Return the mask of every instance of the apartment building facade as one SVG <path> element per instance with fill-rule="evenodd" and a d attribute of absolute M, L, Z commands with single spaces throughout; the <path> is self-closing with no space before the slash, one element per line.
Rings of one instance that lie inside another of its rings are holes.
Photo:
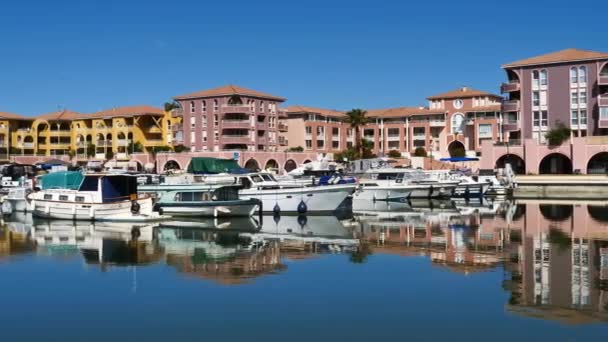
<path fill-rule="evenodd" d="M 608 154 L 603 154 L 603 147 L 608 141 L 608 53 L 570 49 L 525 59 L 503 65 L 508 81 L 502 84 L 501 91 L 507 96 L 501 108 L 507 123 L 504 127 L 506 143 L 495 146 L 489 143 L 482 148 L 487 159 L 483 161 L 484 167 L 501 167 L 508 163 L 513 164 L 520 173 L 605 173 L 608 169 Z M 559 146 L 549 146 L 545 136 L 551 130 L 562 125 L 571 129 L 571 138 Z"/>
<path fill-rule="evenodd" d="M 487 139 L 497 141 L 502 139 L 500 103 L 500 96 L 466 87 L 462 87 L 452 91 L 429 97 L 429 107 L 404 107 L 366 110 L 369 123 L 361 128 L 360 136 L 373 144 L 373 152 L 381 156 L 394 149 L 404 154 L 412 154 L 418 148 L 422 148 L 435 157 L 447 157 L 456 153 L 456 149 L 464 150 L 468 156 L 479 155 L 482 142 Z M 343 121 L 347 116 L 345 111 L 341 111 L 302 106 L 290 106 L 285 109 L 287 116 L 286 121 L 288 129 L 285 135 L 289 148 L 302 147 L 306 151 L 321 153 L 336 153 L 354 145 L 354 130 Z"/>
<path fill-rule="evenodd" d="M 133 150 L 134 143 L 140 143 L 144 150 L 135 152 L 146 152 L 157 146 L 167 146 L 173 143 L 169 128 L 182 119 L 173 117 L 162 109 L 150 106 L 129 106 L 114 108 L 90 114 L 85 114 L 67 110 L 63 110 L 32 117 L 8 113 L 0 113 L 0 148 L 6 153 L 0 153 L 0 158 L 9 159 L 10 155 L 17 156 L 33 155 L 43 157 L 71 155 L 77 160 L 87 160 L 93 158 L 103 160 L 107 159 L 128 160 Z M 127 149 L 130 145 L 132 150 Z"/>
<path fill-rule="evenodd" d="M 278 147 L 286 143 L 279 140 L 279 132 L 286 129 L 278 120 L 284 115 L 278 106 L 286 100 L 284 98 L 268 94 L 234 85 L 229 85 L 174 97 L 181 107 L 174 114 L 183 118 L 181 127 L 175 127 L 175 137 L 177 142 L 181 142 L 193 152 L 234 150 L 249 151 L 278 151 Z"/>

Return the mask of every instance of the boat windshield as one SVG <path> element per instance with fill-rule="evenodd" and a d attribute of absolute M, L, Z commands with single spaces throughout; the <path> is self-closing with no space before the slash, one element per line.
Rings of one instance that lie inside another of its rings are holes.
<path fill-rule="evenodd" d="M 251 180 L 256 183 L 263 182 L 264 180 L 261 175 L 255 174 L 253 175 L 251 175 Z"/>
<path fill-rule="evenodd" d="M 261 174 L 261 175 L 265 181 L 269 181 L 270 182 L 275 181 L 271 175 L 267 174 Z"/>

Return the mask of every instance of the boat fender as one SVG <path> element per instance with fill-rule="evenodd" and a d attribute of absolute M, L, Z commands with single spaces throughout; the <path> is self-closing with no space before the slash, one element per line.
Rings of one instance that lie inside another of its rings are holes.
<path fill-rule="evenodd" d="M 307 206 L 306 204 L 302 199 L 297 208 L 297 212 L 300 214 L 305 214 L 307 211 Z"/>
<path fill-rule="evenodd" d="M 135 240 L 139 238 L 141 234 L 140 229 L 137 227 L 133 227 L 131 231 L 131 236 L 132 240 Z"/>
<path fill-rule="evenodd" d="M 275 206 L 273 208 L 273 213 L 276 215 L 280 215 L 280 211 L 281 211 L 280 207 L 277 202 L 276 204 L 275 202 Z"/>
<path fill-rule="evenodd" d="M 131 211 L 134 215 L 135 214 L 139 213 L 140 209 L 140 204 L 136 201 L 135 200 L 131 202 Z"/>
<path fill-rule="evenodd" d="M 9 201 L 5 200 L 2 204 L 1 210 L 3 215 L 11 215 L 13 210 L 12 208 L 12 204 Z"/>
<path fill-rule="evenodd" d="M 307 223 L 307 217 L 304 215 L 298 215 L 297 220 L 297 221 L 301 228 L 305 228 L 304 227 Z"/>
<path fill-rule="evenodd" d="M 434 188 L 433 185 L 430 185 L 429 190 L 429 198 L 433 197 Z"/>
<path fill-rule="evenodd" d="M 275 212 L 273 216 L 273 221 L 274 219 L 275 224 L 278 224 L 280 220 L 281 216 L 280 218 L 280 214 L 281 213 Z"/>

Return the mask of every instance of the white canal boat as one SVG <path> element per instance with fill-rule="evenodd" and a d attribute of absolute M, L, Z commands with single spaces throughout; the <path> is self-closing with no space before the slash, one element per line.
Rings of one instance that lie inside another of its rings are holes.
<path fill-rule="evenodd" d="M 54 219 L 75 220 L 143 222 L 157 220 L 161 218 L 157 213 L 153 212 L 153 205 L 152 198 L 148 196 L 137 196 L 137 180 L 134 176 L 115 174 L 83 174 L 79 172 L 57 172 L 40 177 L 42 190 L 31 194 L 27 197 L 30 202 L 33 215 L 37 217 Z"/>

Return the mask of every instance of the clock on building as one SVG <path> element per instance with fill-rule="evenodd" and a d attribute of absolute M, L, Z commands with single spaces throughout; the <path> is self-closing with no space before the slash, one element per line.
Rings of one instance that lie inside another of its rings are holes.
<path fill-rule="evenodd" d="M 463 106 L 463 100 L 459 99 L 457 99 L 453 101 L 453 104 L 454 108 L 459 109 L 461 109 Z"/>

